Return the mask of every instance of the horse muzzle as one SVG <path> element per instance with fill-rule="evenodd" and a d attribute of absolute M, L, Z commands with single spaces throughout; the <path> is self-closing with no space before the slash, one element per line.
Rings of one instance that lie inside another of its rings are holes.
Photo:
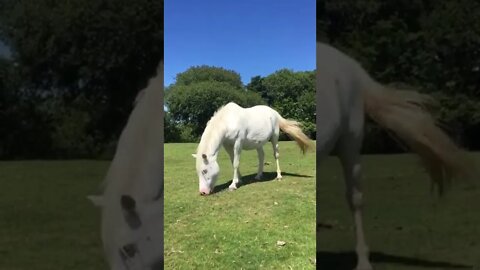
<path fill-rule="evenodd" d="M 210 194 L 211 192 L 211 190 L 207 188 L 201 188 L 199 192 L 201 196 L 205 196 Z"/>

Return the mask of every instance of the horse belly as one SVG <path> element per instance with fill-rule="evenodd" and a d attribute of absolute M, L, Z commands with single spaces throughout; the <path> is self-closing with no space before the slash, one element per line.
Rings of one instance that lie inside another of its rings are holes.
<path fill-rule="evenodd" d="M 271 132 L 255 132 L 253 133 L 249 133 L 243 143 L 243 149 L 249 150 L 251 149 L 255 149 L 264 145 L 269 140 L 271 136 Z"/>
<path fill-rule="evenodd" d="M 256 140 L 251 141 L 249 140 L 245 140 L 242 145 L 242 149 L 247 150 L 251 150 L 256 149 L 262 146 L 266 143 L 266 141 Z"/>

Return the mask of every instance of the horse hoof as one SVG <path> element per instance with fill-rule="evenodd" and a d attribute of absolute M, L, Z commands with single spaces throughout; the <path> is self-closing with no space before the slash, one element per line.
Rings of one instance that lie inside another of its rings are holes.
<path fill-rule="evenodd" d="M 354 269 L 357 270 L 373 270 L 373 267 L 370 265 L 366 265 L 364 266 L 358 266 Z"/>
<path fill-rule="evenodd" d="M 229 186 L 229 191 L 233 191 L 237 189 L 237 187 L 233 186 Z"/>

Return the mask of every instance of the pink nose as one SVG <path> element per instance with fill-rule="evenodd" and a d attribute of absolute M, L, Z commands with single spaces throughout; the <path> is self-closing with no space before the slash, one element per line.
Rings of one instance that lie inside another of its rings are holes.
<path fill-rule="evenodd" d="M 200 195 L 206 195 L 210 194 L 210 190 L 207 188 L 201 188 L 200 191 Z"/>

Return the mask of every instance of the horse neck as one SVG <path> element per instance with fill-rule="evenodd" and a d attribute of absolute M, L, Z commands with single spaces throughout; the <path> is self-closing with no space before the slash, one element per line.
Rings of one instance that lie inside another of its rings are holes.
<path fill-rule="evenodd" d="M 212 119 L 208 124 L 202 137 L 198 147 L 197 154 L 206 154 L 210 156 L 216 157 L 217 156 L 223 141 L 225 133 L 224 128 L 224 124 L 220 122 L 215 120 L 219 119 Z"/>
<path fill-rule="evenodd" d="M 106 189 L 106 195 L 116 200 L 117 194 L 124 193 L 134 195 L 135 199 L 150 200 L 155 197 L 162 191 L 163 183 L 163 172 L 158 169 L 162 163 L 160 158 L 164 154 L 157 151 L 163 151 L 163 146 L 161 138 L 163 135 L 162 118 L 162 107 L 157 105 L 162 103 L 162 92 L 163 78 L 160 74 L 150 80 L 148 85 L 144 90 L 143 94 L 130 115 L 126 125 L 120 137 L 116 152 L 105 181 Z"/>

